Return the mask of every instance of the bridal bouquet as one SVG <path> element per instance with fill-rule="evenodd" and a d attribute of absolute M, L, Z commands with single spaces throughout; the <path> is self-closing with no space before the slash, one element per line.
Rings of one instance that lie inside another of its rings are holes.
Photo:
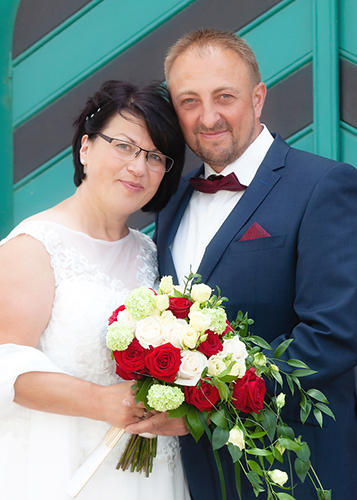
<path fill-rule="evenodd" d="M 296 500 L 288 492 L 292 488 L 284 486 L 290 477 L 275 465 L 295 453 L 295 472 L 302 482 L 308 475 L 315 486 L 318 499 L 331 500 L 331 491 L 324 490 L 309 460 L 310 454 L 308 444 L 294 435 L 294 430 L 284 423 L 281 414 L 286 396 L 284 392 L 268 394 L 265 381 L 276 380 L 276 387 L 285 387 L 284 378 L 291 393 L 299 391 L 301 398 L 301 421 L 305 422 L 311 411 L 321 426 L 324 413 L 333 417 L 326 398 L 320 391 L 313 389 L 304 391 L 299 378 L 315 373 L 302 361 L 295 359 L 284 361 L 279 359 L 293 339 L 281 343 L 274 351 L 264 339 L 250 334 L 248 330 L 253 321 L 241 312 L 232 324 L 228 323 L 223 303 L 229 299 L 221 297 L 219 287 L 216 296 L 208 285 L 200 283 L 200 276 L 190 273 L 184 287 L 174 287 L 171 276 L 162 277 L 158 291 L 143 287 L 133 290 L 122 305 L 111 316 L 107 333 L 107 345 L 115 361 L 117 374 L 125 380 L 136 380 L 136 402 L 143 401 L 149 411 L 168 412 L 170 417 L 185 417 L 187 427 L 197 442 L 205 431 L 211 443 L 218 468 L 221 483 L 222 499 L 226 498 L 224 479 L 218 449 L 227 447 L 235 467 L 237 490 L 240 497 L 240 474 L 244 474 L 250 482 L 256 495 L 266 490 L 268 500 Z M 133 435 L 118 466 L 150 472 L 156 444 L 142 437 Z M 285 363 L 294 369 L 286 374 L 282 368 Z M 268 351 L 272 351 L 272 358 L 267 355 Z"/>

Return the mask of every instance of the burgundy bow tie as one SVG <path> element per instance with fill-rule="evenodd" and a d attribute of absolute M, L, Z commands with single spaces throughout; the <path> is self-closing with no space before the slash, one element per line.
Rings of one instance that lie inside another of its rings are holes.
<path fill-rule="evenodd" d="M 213 194 L 220 190 L 236 191 L 240 191 L 245 190 L 247 186 L 242 185 L 239 181 L 237 177 L 234 172 L 226 176 L 218 175 L 210 175 L 207 179 L 199 178 L 194 178 L 188 179 L 194 189 L 201 192 Z"/>

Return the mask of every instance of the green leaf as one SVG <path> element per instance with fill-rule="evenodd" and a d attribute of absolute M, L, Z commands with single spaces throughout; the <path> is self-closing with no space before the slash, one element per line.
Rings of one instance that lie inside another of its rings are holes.
<path fill-rule="evenodd" d="M 274 353 L 274 358 L 279 358 L 286 350 L 294 339 L 292 338 L 281 343 L 276 349 Z"/>
<path fill-rule="evenodd" d="M 309 368 L 303 361 L 296 359 L 289 359 L 287 362 L 288 365 L 293 367 L 300 368 Z"/>
<path fill-rule="evenodd" d="M 263 476 L 263 472 L 261 468 L 258 463 L 253 460 L 247 460 L 247 464 L 249 465 L 250 469 L 256 473 L 260 476 Z"/>
<path fill-rule="evenodd" d="M 199 410 L 192 406 L 188 412 L 185 417 L 186 424 L 188 428 L 188 429 L 195 440 L 197 443 L 199 439 L 200 439 L 204 432 L 204 427 L 199 417 Z"/>
<path fill-rule="evenodd" d="M 302 448 L 302 444 L 298 443 L 295 441 L 288 438 L 282 437 L 280 437 L 279 440 L 280 445 L 289 450 L 297 452 L 296 451 Z"/>
<path fill-rule="evenodd" d="M 219 392 L 221 400 L 226 401 L 228 401 L 230 394 L 229 388 L 228 387 L 225 382 L 222 381 L 217 378 L 214 378 L 213 381 L 214 384 L 217 388 Z"/>
<path fill-rule="evenodd" d="M 264 349 L 272 350 L 272 348 L 263 338 L 256 336 L 250 336 L 246 339 L 249 341 L 251 341 L 255 344 Z"/>
<path fill-rule="evenodd" d="M 318 497 L 319 500 L 331 500 L 331 494 L 332 490 L 325 490 L 317 489 Z"/>
<path fill-rule="evenodd" d="M 250 471 L 247 475 L 247 477 L 250 482 L 253 486 L 256 491 L 259 492 L 264 492 L 265 490 L 262 486 L 262 482 L 258 474 L 257 475 L 254 471 Z"/>
<path fill-rule="evenodd" d="M 291 375 L 286 374 L 286 380 L 290 389 L 292 395 L 294 395 L 294 389 L 295 389 L 293 381 L 291 377 L 289 376 Z"/>
<path fill-rule="evenodd" d="M 307 392 L 308 395 L 313 398 L 323 403 L 327 404 L 329 403 L 325 395 L 320 391 L 316 389 L 309 389 Z"/>
<path fill-rule="evenodd" d="M 265 436 L 268 433 L 265 431 L 261 431 L 259 432 L 255 432 L 247 435 L 251 439 L 259 439 Z"/>
<path fill-rule="evenodd" d="M 301 386 L 300 382 L 298 378 L 294 376 L 291 376 L 292 381 L 296 384 L 299 389 L 301 388 Z"/>
<path fill-rule="evenodd" d="M 313 412 L 316 419 L 320 426 L 322 427 L 323 423 L 323 416 L 321 412 L 318 408 L 314 408 Z"/>
<path fill-rule="evenodd" d="M 310 403 L 309 400 L 306 404 L 306 405 L 305 409 L 301 409 L 300 412 L 300 418 L 302 423 L 304 424 L 306 421 L 311 411 L 312 407 L 311 401 Z"/>
<path fill-rule="evenodd" d="M 311 375 L 315 373 L 317 373 L 318 372 L 313 370 L 307 369 L 302 369 L 298 370 L 294 370 L 291 374 L 292 376 L 297 377 L 303 377 Z"/>
<path fill-rule="evenodd" d="M 335 417 L 332 411 L 329 407 L 322 403 L 316 403 L 316 405 L 315 406 L 320 410 L 335 420 Z"/>
<path fill-rule="evenodd" d="M 228 443 L 228 450 L 232 458 L 234 464 L 235 463 L 242 457 L 242 450 L 237 446 L 233 445 L 233 443 Z"/>
<path fill-rule="evenodd" d="M 138 384 L 139 387 L 138 391 L 135 396 L 135 400 L 138 404 L 139 401 L 144 402 L 146 406 L 147 404 L 147 397 L 148 391 L 150 388 L 154 383 L 154 379 L 149 377 L 145 377 L 140 384 L 141 385 Z"/>
<path fill-rule="evenodd" d="M 304 483 L 307 474 L 310 468 L 311 464 L 309 460 L 305 462 L 301 460 L 297 457 L 294 464 L 295 470 L 295 471 L 301 482 Z"/>
<path fill-rule="evenodd" d="M 282 388 L 283 386 L 283 380 L 281 375 L 280 372 L 274 371 L 276 370 L 271 370 L 270 372 L 274 379 L 279 383 Z"/>
<path fill-rule="evenodd" d="M 229 428 L 228 427 L 228 420 L 225 414 L 225 412 L 224 408 L 219 409 L 221 410 L 215 412 L 210 415 L 210 421 L 214 423 L 216 426 L 225 429 Z"/>
<path fill-rule="evenodd" d="M 278 492 L 280 493 L 276 493 L 276 495 L 279 500 L 296 500 L 295 498 L 288 494 L 284 492 Z"/>
<path fill-rule="evenodd" d="M 266 456 L 272 455 L 272 452 L 266 449 L 256 448 L 249 448 L 251 449 L 246 449 L 246 453 L 257 456 L 263 456 L 268 457 Z"/>
<path fill-rule="evenodd" d="M 261 420 L 261 424 L 268 435 L 271 441 L 273 441 L 275 435 L 277 423 L 277 419 L 275 414 L 270 410 L 265 410 L 263 413 L 264 417 L 265 418 Z"/>
<path fill-rule="evenodd" d="M 296 451 L 296 454 L 299 459 L 304 462 L 306 462 L 309 460 L 310 456 L 310 450 L 308 445 L 306 442 L 302 442 L 302 448 Z"/>
<path fill-rule="evenodd" d="M 242 500 L 241 491 L 241 466 L 239 462 L 235 462 L 234 464 L 235 470 L 235 479 L 236 487 L 238 494 L 240 500 Z"/>
<path fill-rule="evenodd" d="M 295 438 L 294 430 L 290 427 L 285 424 L 281 425 L 279 424 L 277 427 L 277 435 L 279 438 L 282 437 L 286 437 L 292 440 L 296 439 Z"/>
<path fill-rule="evenodd" d="M 188 403 L 184 402 L 176 409 L 172 410 L 168 410 L 169 418 L 179 418 L 185 416 L 188 412 L 190 408 L 190 406 Z"/>
<path fill-rule="evenodd" d="M 306 407 L 307 401 L 305 394 L 301 391 L 300 390 L 301 399 L 300 403 L 300 407 L 305 411 L 306 411 Z"/>
<path fill-rule="evenodd" d="M 222 448 L 227 442 L 229 438 L 229 431 L 224 429 L 219 428 L 221 427 L 216 427 L 213 432 L 212 437 L 212 446 L 213 450 L 216 450 Z"/>

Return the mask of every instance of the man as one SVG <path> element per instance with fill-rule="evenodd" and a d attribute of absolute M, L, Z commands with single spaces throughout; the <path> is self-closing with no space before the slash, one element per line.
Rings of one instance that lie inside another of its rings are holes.
<path fill-rule="evenodd" d="M 357 424 L 353 369 L 357 362 L 357 172 L 353 167 L 290 148 L 279 135 L 272 136 L 260 122 L 266 91 L 253 53 L 248 45 L 234 34 L 217 30 L 200 30 L 184 37 L 172 47 L 165 62 L 166 80 L 188 146 L 204 161 L 204 165 L 184 179 L 177 193 L 157 218 L 156 235 L 161 275 L 171 274 L 180 283 L 192 267 L 213 289 L 217 284 L 230 301 L 226 307 L 230 321 L 234 319 L 238 310 L 247 311 L 254 322 L 250 331 L 263 337 L 274 347 L 287 338 L 294 338 L 285 357 L 301 359 L 319 373 L 304 380 L 306 389 L 314 387 L 324 392 L 336 417 L 336 422 L 326 416 L 322 430 L 311 416 L 303 427 L 300 422 L 298 402 L 293 398 L 286 408 L 284 419 L 310 446 L 312 463 L 325 489 L 332 489 L 334 499 L 353 500 L 357 491 Z M 216 500 L 220 498 L 220 488 L 215 463 L 207 440 L 203 438 L 197 443 L 187 434 L 181 440 L 184 462 L 193 500 Z M 181 421 L 160 415 L 129 428 L 134 432 L 154 429 L 163 434 L 175 433 L 183 435 L 186 431 Z M 212 174 L 229 175 L 234 172 L 239 180 L 238 191 L 222 190 L 212 194 L 214 181 L 208 180 L 210 194 L 200 184 Z M 227 499 L 237 499 L 233 467 L 229 456 L 224 449 L 221 455 L 227 486 Z M 298 479 L 293 493 L 296 499 L 312 500 L 318 496 L 307 478 L 302 486 Z M 249 483 L 243 481 L 243 500 L 255 498 Z"/>

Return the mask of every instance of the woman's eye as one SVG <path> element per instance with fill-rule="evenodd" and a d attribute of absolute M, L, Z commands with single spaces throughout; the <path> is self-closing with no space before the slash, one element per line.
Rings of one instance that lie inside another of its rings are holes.
<path fill-rule="evenodd" d="M 163 156 L 156 153 L 150 153 L 149 156 L 149 160 L 152 162 L 159 163 L 157 164 L 165 163 L 165 160 Z"/>
<path fill-rule="evenodd" d="M 127 153 L 132 151 L 133 150 L 133 146 L 129 144 L 121 142 L 115 142 L 115 146 L 118 150 L 119 151 Z"/>

